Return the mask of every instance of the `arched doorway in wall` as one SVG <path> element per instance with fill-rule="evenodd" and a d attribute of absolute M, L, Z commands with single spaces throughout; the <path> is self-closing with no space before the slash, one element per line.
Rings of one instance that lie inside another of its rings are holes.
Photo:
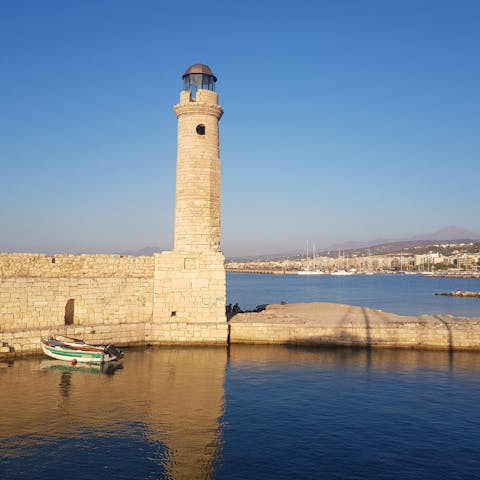
<path fill-rule="evenodd" d="M 75 300 L 73 299 L 69 299 L 66 304 L 65 307 L 65 314 L 64 318 L 65 322 L 65 325 L 73 325 L 74 321 L 74 314 Z"/>

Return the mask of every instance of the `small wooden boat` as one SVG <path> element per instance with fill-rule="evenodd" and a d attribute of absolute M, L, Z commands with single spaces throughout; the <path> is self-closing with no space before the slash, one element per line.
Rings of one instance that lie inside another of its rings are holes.
<path fill-rule="evenodd" d="M 74 363 L 79 362 L 100 364 L 116 360 L 123 358 L 123 352 L 112 344 L 106 345 L 91 345 L 86 343 L 80 339 L 63 336 L 57 336 L 46 339 L 41 338 L 41 345 L 43 352 L 48 356 L 60 360 L 70 361 Z"/>

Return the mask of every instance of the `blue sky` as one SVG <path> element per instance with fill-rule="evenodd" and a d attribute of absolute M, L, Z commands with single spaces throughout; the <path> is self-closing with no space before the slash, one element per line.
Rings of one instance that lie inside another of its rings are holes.
<path fill-rule="evenodd" d="M 480 134 L 480 2 L 463 0 L 242 1 L 176 2 L 103 0 L 41 1 L 3 0 L 0 4 L 0 251 L 67 252 L 119 252 L 151 245 L 169 249 L 173 243 L 176 143 L 176 119 L 172 109 L 182 88 L 181 75 L 191 63 L 208 63 L 218 78 L 217 89 L 225 114 L 221 121 L 222 198 L 222 246 L 226 255 L 261 254 L 303 248 L 307 239 L 320 247 L 348 240 L 367 241 L 377 237 L 402 238 L 456 224 L 480 233 Z"/>

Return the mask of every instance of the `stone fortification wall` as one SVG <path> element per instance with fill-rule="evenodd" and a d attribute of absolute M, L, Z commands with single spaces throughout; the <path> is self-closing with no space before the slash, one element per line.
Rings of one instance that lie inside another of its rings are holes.
<path fill-rule="evenodd" d="M 54 257 L 38 254 L 0 254 L 0 343 L 5 342 L 19 354 L 40 351 L 39 338 L 57 334 L 80 337 L 94 343 L 115 343 L 121 345 L 156 344 L 226 344 L 228 327 L 225 317 L 225 275 L 223 254 L 216 252 L 182 255 L 170 251 L 150 257 L 123 257 L 115 255 L 59 255 Z"/>
<path fill-rule="evenodd" d="M 154 257 L 124 257 L 113 255 L 60 255 L 53 257 L 37 254 L 0 254 L 0 341 L 6 342 L 18 352 L 38 350 L 38 336 L 58 333 L 83 336 L 99 342 L 105 339 L 119 343 L 134 343 L 143 342 L 145 338 L 145 323 L 152 320 L 154 264 Z"/>
<path fill-rule="evenodd" d="M 63 254 L 52 256 L 41 254 L 19 253 L 0 253 L 0 278 L 13 277 L 71 278 L 84 277 L 148 277 L 153 276 L 154 260 L 153 256 L 145 257 L 138 257 L 115 255 L 81 255 Z"/>

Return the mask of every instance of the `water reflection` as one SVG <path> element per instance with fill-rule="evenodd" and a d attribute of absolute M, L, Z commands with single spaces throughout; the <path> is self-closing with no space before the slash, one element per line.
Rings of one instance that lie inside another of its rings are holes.
<path fill-rule="evenodd" d="M 295 346 L 274 346 L 234 345 L 230 348 L 229 361 L 233 367 L 253 363 L 258 365 L 271 363 L 300 364 L 320 367 L 324 369 L 350 368 L 390 372 L 407 372 L 419 369 L 425 369 L 466 371 L 471 370 L 475 372 L 480 365 L 480 354 L 476 352 L 429 351 L 421 350 L 396 349 L 344 348 L 323 348 Z"/>
<path fill-rule="evenodd" d="M 93 364 L 83 363 L 71 364 L 71 363 L 59 360 L 46 359 L 41 362 L 40 367 L 45 370 L 56 371 L 67 373 L 78 372 L 94 374 L 102 374 L 113 375 L 118 370 L 123 369 L 123 362 L 113 362 L 101 364 Z"/>
<path fill-rule="evenodd" d="M 6 412 L 0 424 L 0 458 L 26 455 L 26 449 L 46 441 L 53 445 L 66 439 L 109 436 L 146 441 L 150 444 L 145 462 L 157 463 L 157 472 L 171 479 L 209 479 L 212 475 L 214 462 L 222 449 L 218 423 L 224 408 L 224 381 L 226 361 L 226 350 L 222 348 L 176 348 L 128 352 L 122 370 L 116 370 L 114 375 L 91 375 L 96 369 L 88 366 L 78 368 L 65 364 L 53 364 L 44 360 L 17 360 L 11 368 L 1 370 L 0 377 L 1 386 L 0 411 Z M 40 460 L 38 467 L 41 473 L 42 464 Z"/>
<path fill-rule="evenodd" d="M 114 478 L 208 479 L 238 469 L 238 464 L 232 467 L 231 461 L 242 462 L 254 441 L 259 441 L 251 432 L 252 425 L 245 419 L 256 418 L 257 433 L 269 428 L 272 437 L 289 438 L 296 422 L 311 418 L 307 425 L 318 426 L 318 431 L 308 433 L 326 448 L 333 439 L 321 436 L 325 432 L 340 435 L 338 420 L 345 417 L 345 439 L 349 439 L 352 423 L 362 417 L 345 415 L 354 407 L 358 413 L 381 395 L 387 384 L 380 382 L 380 390 L 367 389 L 361 381 L 350 391 L 351 395 L 360 392 L 358 405 L 352 403 L 339 414 L 335 392 L 338 384 L 328 382 L 327 378 L 341 378 L 344 372 L 355 372 L 344 385 L 366 377 L 362 372 L 387 374 L 382 377 L 395 378 L 394 386 L 403 373 L 432 370 L 434 380 L 443 371 L 461 372 L 477 379 L 480 355 L 466 352 L 432 352 L 401 350 L 327 349 L 274 346 L 232 345 L 228 350 L 221 348 L 162 348 L 128 351 L 121 367 L 109 372 L 89 366 L 80 367 L 38 359 L 17 360 L 12 364 L 0 363 L 0 471 L 10 474 L 1 478 L 30 478 L 31 468 L 35 468 L 36 478 L 48 478 L 60 469 L 75 471 L 75 478 L 91 478 L 92 469 L 108 472 Z M 386 412 L 392 403 L 405 411 L 410 404 L 396 404 L 394 396 L 371 410 Z M 322 377 L 323 389 L 309 387 L 320 378 L 302 374 L 326 370 L 330 374 Z M 229 376 L 230 412 L 225 409 L 225 387 L 226 371 Z M 402 384 L 407 390 L 406 399 L 416 398 L 416 390 L 408 390 L 410 384 Z M 272 396 L 281 394 L 286 403 L 277 406 Z M 302 398 L 312 400 L 310 410 L 300 402 Z M 255 373 L 253 377 L 239 374 L 244 369 Z M 265 457 L 276 452 L 273 442 Z M 306 379 L 310 381 L 306 388 L 297 384 Z M 311 452 L 317 462 L 318 449 L 312 448 Z M 222 433 L 231 440 L 224 447 Z M 282 376 L 265 374 L 269 368 Z M 286 394 L 291 387 L 304 389 Z M 297 410 L 300 416 L 288 423 Z M 430 399 L 426 415 L 434 406 Z M 265 387 L 269 381 L 275 386 L 271 389 Z M 244 438 L 237 432 L 247 431 Z M 301 431 L 297 440 L 304 441 Z M 310 451 L 307 444 L 301 451 Z"/>
<path fill-rule="evenodd" d="M 71 372 L 62 372 L 60 382 L 60 390 L 62 397 L 67 398 L 68 398 L 70 394 L 71 380 Z"/>

